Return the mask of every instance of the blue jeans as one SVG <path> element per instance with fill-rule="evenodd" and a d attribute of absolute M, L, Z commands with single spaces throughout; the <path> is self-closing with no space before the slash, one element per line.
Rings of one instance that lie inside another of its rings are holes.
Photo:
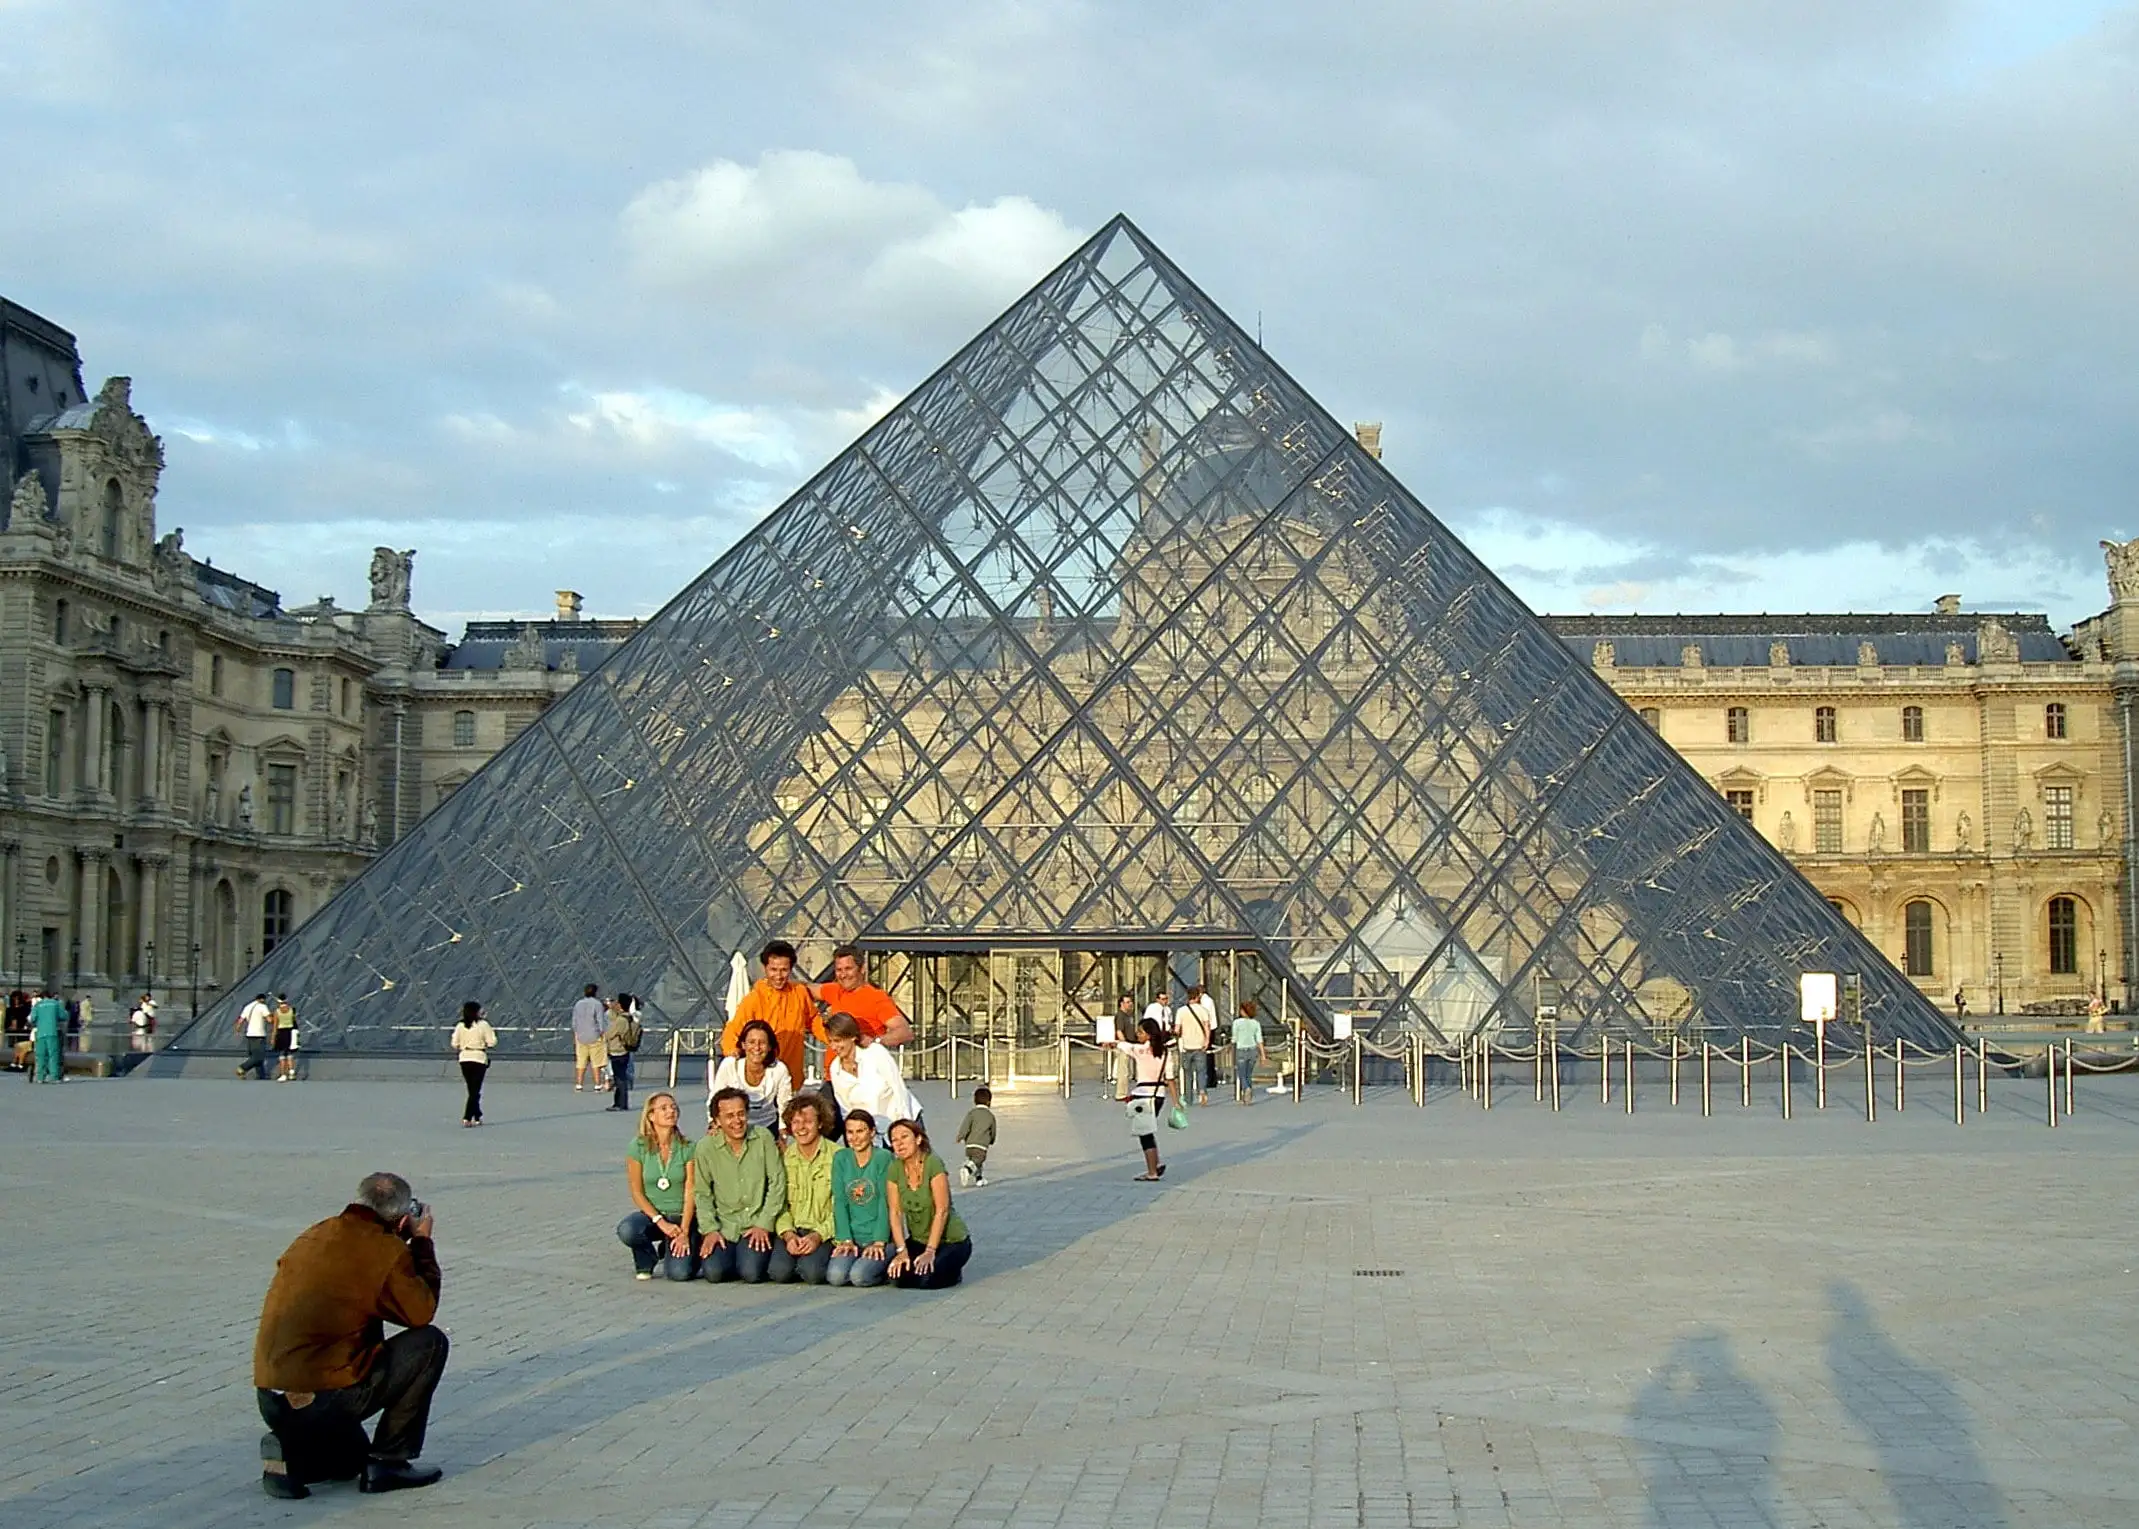
<path fill-rule="evenodd" d="M 652 1273 L 658 1268 L 669 1280 L 681 1282 L 691 1280 L 697 1274 L 696 1235 L 686 1223 L 686 1231 L 691 1234 L 690 1250 L 680 1257 L 670 1250 L 668 1240 L 651 1218 L 636 1210 L 624 1216 L 617 1226 L 617 1236 L 631 1251 L 636 1272 Z"/>
<path fill-rule="evenodd" d="M 857 1254 L 831 1256 L 827 1267 L 825 1282 L 834 1286 L 847 1285 L 863 1288 L 877 1286 L 884 1282 L 889 1260 L 888 1256 L 883 1258 L 864 1258 Z"/>
<path fill-rule="evenodd" d="M 904 1289 L 936 1289 L 958 1284 L 962 1279 L 962 1270 L 973 1252 L 973 1243 L 969 1240 L 946 1243 L 938 1247 L 933 1269 L 926 1277 L 910 1269 L 892 1282 Z M 927 1245 L 920 1239 L 908 1239 L 907 1250 L 911 1257 L 919 1257 Z"/>
<path fill-rule="evenodd" d="M 1254 1075 L 1258 1060 L 1253 1052 L 1237 1056 L 1235 1060 L 1235 1074 L 1237 1091 L 1244 1098 L 1252 1098 L 1254 1090 Z"/>
<path fill-rule="evenodd" d="M 1185 1050 L 1179 1051 L 1179 1085 L 1181 1099 L 1184 1105 L 1206 1103 L 1208 1099 L 1207 1084 L 1207 1050 Z"/>
<path fill-rule="evenodd" d="M 36 1082 L 61 1082 L 63 1071 L 61 1038 L 58 1032 L 39 1029 L 33 1034 L 33 1069 L 32 1080 Z"/>
<path fill-rule="evenodd" d="M 765 1252 L 755 1251 L 739 1237 L 728 1241 L 703 1258 L 700 1267 L 701 1277 L 710 1282 L 730 1282 L 761 1283 L 767 1280 L 771 1262 L 776 1253 L 784 1251 L 778 1238 L 773 1239 L 771 1247 Z"/>
<path fill-rule="evenodd" d="M 611 1054 L 609 1061 L 613 1085 L 613 1107 L 619 1110 L 628 1110 L 634 1058 L 631 1053 Z"/>
<path fill-rule="evenodd" d="M 824 1238 L 813 1251 L 799 1257 L 788 1252 L 784 1238 L 776 1236 L 769 1256 L 767 1282 L 778 1284 L 794 1282 L 817 1286 L 827 1282 L 832 1241 Z"/>

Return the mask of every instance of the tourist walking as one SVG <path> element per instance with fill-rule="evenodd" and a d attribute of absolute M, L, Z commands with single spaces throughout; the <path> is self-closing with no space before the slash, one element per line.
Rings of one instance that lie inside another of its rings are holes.
<path fill-rule="evenodd" d="M 644 1036 L 635 999 L 629 993 L 619 993 L 610 1001 L 603 1039 L 613 1091 L 612 1103 L 607 1109 L 619 1112 L 628 1112 L 635 1054 Z"/>
<path fill-rule="evenodd" d="M 151 993 L 144 992 L 130 1015 L 133 1050 L 146 1052 L 153 1049 L 153 1038 L 156 1020 L 156 1007 Z"/>
<path fill-rule="evenodd" d="M 811 1091 L 796 1095 L 785 1108 L 784 1119 L 790 1139 L 781 1152 L 786 1184 L 786 1208 L 775 1225 L 775 1240 L 768 1267 L 768 1281 L 775 1283 L 796 1282 L 813 1285 L 826 1284 L 836 1228 L 833 1207 L 833 1160 L 837 1148 L 824 1134 L 832 1121 L 832 1105 L 822 1092 Z"/>
<path fill-rule="evenodd" d="M 894 1192 L 889 1201 L 894 1255 L 886 1271 L 892 1283 L 906 1289 L 938 1289 L 958 1284 L 973 1250 L 968 1230 L 953 1206 L 947 1172 L 918 1121 L 895 1120 L 886 1134 L 895 1161 L 890 1178 Z"/>
<path fill-rule="evenodd" d="M 1207 1066 L 1216 1016 L 1201 986 L 1190 988 L 1187 1002 L 1177 1011 L 1175 1023 L 1178 1062 L 1177 1077 L 1180 1096 L 1184 1104 L 1208 1105 Z"/>
<path fill-rule="evenodd" d="M 1166 1172 L 1158 1151 L 1157 1140 L 1160 1118 L 1173 1090 L 1167 1075 L 1168 1036 L 1163 1028 L 1148 1015 L 1139 1021 L 1141 1041 L 1119 1041 L 1116 1048 L 1131 1075 L 1126 1110 L 1130 1128 L 1143 1152 L 1146 1170 L 1136 1181 L 1158 1181 Z"/>
<path fill-rule="evenodd" d="M 785 1064 L 776 1057 L 777 1044 L 771 1027 L 760 1019 L 747 1022 L 739 1038 L 739 1054 L 708 1060 L 708 1102 L 721 1088 L 738 1088 L 748 1097 L 750 1124 L 779 1133 L 794 1091 L 792 1078 Z"/>
<path fill-rule="evenodd" d="M 66 1019 L 64 1004 L 47 988 L 41 986 L 29 1011 L 28 1022 L 31 1034 L 33 1057 L 32 1081 L 38 1083 L 59 1083 L 64 1080 L 63 1041 Z"/>
<path fill-rule="evenodd" d="M 688 1281 L 697 1274 L 698 1262 L 688 1210 L 691 1199 L 693 1163 L 691 1142 L 680 1132 L 678 1101 L 672 1093 L 660 1090 L 647 1099 L 626 1160 L 628 1190 L 635 1208 L 618 1223 L 617 1236 L 632 1252 L 636 1280 L 651 1280 L 657 1268 L 671 1281 Z"/>
<path fill-rule="evenodd" d="M 1231 1042 L 1233 1047 L 1236 1096 L 1239 1103 L 1245 1106 L 1254 1105 L 1254 1074 L 1264 1059 L 1264 1040 L 1256 1003 L 1252 1000 L 1243 1000 L 1239 1007 L 1239 1016 L 1232 1025 Z"/>
<path fill-rule="evenodd" d="M 975 1089 L 972 1106 L 961 1121 L 955 1140 L 964 1148 L 965 1161 L 961 1166 L 961 1186 L 976 1187 L 986 1185 L 985 1169 L 989 1154 L 997 1138 L 997 1118 L 992 1108 L 992 1090 L 984 1085 Z"/>
<path fill-rule="evenodd" d="M 882 1283 L 889 1263 L 891 1231 L 888 1178 L 891 1158 L 876 1142 L 876 1121 L 866 1110 L 849 1111 L 844 1122 L 845 1145 L 833 1155 L 833 1206 L 835 1241 L 827 1270 L 827 1284 L 871 1287 Z"/>
<path fill-rule="evenodd" d="M 93 1050 L 92 1034 L 95 1014 L 93 1002 L 86 993 L 75 1000 L 75 1050 L 86 1054 Z"/>
<path fill-rule="evenodd" d="M 267 1000 L 268 994 L 261 992 L 243 1008 L 234 1024 L 234 1029 L 243 1035 L 246 1049 L 245 1060 L 236 1071 L 241 1079 L 250 1071 L 262 1082 L 268 1078 L 266 1061 L 273 1028 L 273 1012 Z"/>
<path fill-rule="evenodd" d="M 482 1124 L 482 1090 L 489 1063 L 489 1054 L 498 1044 L 494 1028 L 488 1023 L 482 1004 L 472 1000 L 463 1003 L 460 1019 L 453 1030 L 450 1043 L 456 1052 L 466 1087 L 466 1100 L 462 1122 L 464 1127 L 476 1127 Z"/>
<path fill-rule="evenodd" d="M 570 1021 L 574 1050 L 573 1084 L 576 1091 L 584 1091 L 590 1078 L 597 1091 L 607 1086 L 606 1070 L 607 1054 L 604 1038 L 608 1017 L 605 1007 L 599 998 L 597 985 L 590 983 L 585 986 L 582 997 L 573 1004 Z"/>
<path fill-rule="evenodd" d="M 774 1230 L 787 1209 L 784 1161 L 773 1133 L 749 1125 L 747 1097 L 739 1090 L 724 1089 L 715 1095 L 713 1129 L 694 1148 L 685 1212 L 702 1233 L 698 1250 L 703 1278 L 709 1281 L 764 1282 L 771 1268 Z"/>
<path fill-rule="evenodd" d="M 296 1081 L 298 1031 L 297 1017 L 286 993 L 277 993 L 273 1013 L 272 1050 L 278 1060 L 277 1082 Z"/>

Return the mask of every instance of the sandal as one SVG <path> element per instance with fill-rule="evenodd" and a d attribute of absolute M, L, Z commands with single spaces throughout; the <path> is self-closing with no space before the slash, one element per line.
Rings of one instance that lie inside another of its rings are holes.
<path fill-rule="evenodd" d="M 1148 1174 L 1136 1175 L 1132 1181 L 1139 1182 L 1157 1182 L 1161 1175 Z"/>

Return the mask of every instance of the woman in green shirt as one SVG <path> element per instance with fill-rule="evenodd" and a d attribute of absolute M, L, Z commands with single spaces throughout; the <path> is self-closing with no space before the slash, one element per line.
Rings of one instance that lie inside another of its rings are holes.
<path fill-rule="evenodd" d="M 675 1095 L 659 1091 L 646 1100 L 626 1161 L 628 1189 L 637 1208 L 618 1224 L 617 1237 L 631 1249 L 637 1280 L 651 1280 L 657 1264 L 670 1281 L 687 1281 L 696 1276 L 698 1263 L 689 1220 L 685 1213 L 692 1172 L 692 1146 L 677 1127 L 678 1109 Z"/>
<path fill-rule="evenodd" d="M 876 1286 L 883 1282 L 888 1264 L 891 1226 L 888 1204 L 889 1155 L 876 1146 L 876 1122 L 867 1110 L 854 1108 L 846 1113 L 844 1131 L 847 1144 L 834 1154 L 832 1187 L 835 1242 L 826 1275 L 828 1285 Z"/>
<path fill-rule="evenodd" d="M 937 1289 L 957 1284 L 972 1253 L 972 1243 L 962 1220 L 952 1206 L 947 1172 L 918 1122 L 895 1120 L 887 1132 L 895 1162 L 890 1177 L 892 1193 L 889 1199 L 895 1254 L 886 1271 L 893 1284 L 910 1289 Z"/>
<path fill-rule="evenodd" d="M 795 1095 L 784 1109 L 784 1120 L 790 1139 L 782 1152 L 787 1182 L 786 1208 L 777 1220 L 767 1279 L 771 1283 L 797 1282 L 814 1285 L 826 1283 L 835 1234 L 833 1164 L 836 1148 L 825 1136 L 830 1123 L 829 1103 L 822 1093 L 813 1091 Z"/>

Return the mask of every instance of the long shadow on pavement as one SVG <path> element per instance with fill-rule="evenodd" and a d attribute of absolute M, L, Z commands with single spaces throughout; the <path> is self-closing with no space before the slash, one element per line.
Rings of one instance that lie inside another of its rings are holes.
<path fill-rule="evenodd" d="M 1779 1523 L 1774 1504 L 1771 1461 L 1780 1430 L 1774 1410 L 1761 1390 L 1737 1366 L 1728 1337 L 1713 1330 L 1678 1337 L 1635 1400 L 1630 1413 L 1631 1430 L 1641 1445 L 1648 1520 L 1652 1525 Z"/>

